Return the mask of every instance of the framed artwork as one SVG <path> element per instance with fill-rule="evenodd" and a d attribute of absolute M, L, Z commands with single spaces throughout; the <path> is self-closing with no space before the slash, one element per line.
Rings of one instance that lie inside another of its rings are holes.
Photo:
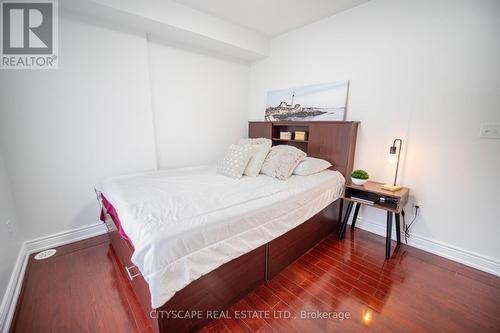
<path fill-rule="evenodd" d="M 346 120 L 346 110 L 349 85 L 349 80 L 328 83 L 318 84 L 285 89 L 270 91 L 267 94 L 267 101 L 265 115 L 265 120 L 272 121 L 317 121 Z"/>

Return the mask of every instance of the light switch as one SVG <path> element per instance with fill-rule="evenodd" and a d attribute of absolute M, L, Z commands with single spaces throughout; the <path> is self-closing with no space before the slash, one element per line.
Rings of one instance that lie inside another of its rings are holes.
<path fill-rule="evenodd" d="M 483 123 L 482 125 L 481 123 L 480 134 L 480 138 L 491 139 L 500 139 L 500 123 Z"/>

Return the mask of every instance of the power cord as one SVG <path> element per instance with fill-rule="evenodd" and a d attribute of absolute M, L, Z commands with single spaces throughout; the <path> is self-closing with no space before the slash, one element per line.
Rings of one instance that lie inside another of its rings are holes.
<path fill-rule="evenodd" d="M 411 237 L 410 233 L 410 229 L 413 224 L 417 218 L 419 213 L 420 206 L 418 205 L 416 205 L 414 206 L 415 210 L 414 216 L 412 220 L 407 226 L 406 222 L 405 217 L 405 212 L 403 209 L 401 213 L 403 220 L 403 228 L 405 236 L 405 241 L 406 245 L 408 243 L 408 239 Z"/>

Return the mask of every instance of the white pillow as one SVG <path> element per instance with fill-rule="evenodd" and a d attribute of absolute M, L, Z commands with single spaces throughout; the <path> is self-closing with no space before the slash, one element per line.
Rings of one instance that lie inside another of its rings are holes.
<path fill-rule="evenodd" d="M 332 164 L 326 160 L 310 157 L 305 157 L 305 159 L 299 163 L 292 174 L 305 176 L 314 174 L 322 171 L 332 166 Z"/>
<path fill-rule="evenodd" d="M 296 167 L 305 157 L 306 155 L 304 152 L 292 146 L 284 145 L 279 145 L 271 148 L 269 153 L 266 158 L 262 167 L 261 172 L 265 174 L 270 176 L 275 177 L 281 180 L 285 180 L 289 178 Z"/>
<path fill-rule="evenodd" d="M 248 145 L 235 145 L 233 144 L 229 146 L 223 159 L 218 163 L 217 168 L 217 173 L 233 178 L 241 178 L 246 167 L 252 155 L 253 150 L 252 146 Z"/>
<path fill-rule="evenodd" d="M 245 175 L 255 177 L 260 173 L 262 166 L 267 155 L 272 145 L 272 141 L 270 139 L 262 138 L 258 138 L 256 139 L 240 139 L 237 145 L 251 145 L 253 148 L 253 152 L 249 162 L 244 172 Z"/>

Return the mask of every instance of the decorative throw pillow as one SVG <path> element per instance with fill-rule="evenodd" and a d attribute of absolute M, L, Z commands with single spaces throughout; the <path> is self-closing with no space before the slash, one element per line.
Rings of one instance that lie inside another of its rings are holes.
<path fill-rule="evenodd" d="M 265 174 L 270 176 L 275 177 L 281 180 L 285 180 L 289 178 L 293 171 L 296 167 L 306 156 L 304 152 L 292 146 L 286 145 L 279 145 L 271 148 L 269 153 L 266 158 L 262 167 L 261 172 Z"/>
<path fill-rule="evenodd" d="M 293 172 L 292 174 L 305 176 L 314 174 L 322 171 L 328 168 L 333 165 L 331 163 L 323 159 L 316 158 L 310 157 L 305 157 L 305 159 L 300 162 Z"/>
<path fill-rule="evenodd" d="M 217 173 L 233 178 L 241 178 L 246 167 L 252 155 L 253 149 L 251 145 L 235 145 L 233 144 L 229 146 L 223 159 L 218 163 L 217 168 Z"/>
<path fill-rule="evenodd" d="M 270 139 L 262 138 L 257 138 L 255 139 L 240 139 L 237 145 L 251 145 L 253 148 L 253 152 L 249 162 L 244 172 L 245 175 L 255 177 L 260 173 L 262 166 L 267 155 L 272 145 L 272 141 Z"/>

